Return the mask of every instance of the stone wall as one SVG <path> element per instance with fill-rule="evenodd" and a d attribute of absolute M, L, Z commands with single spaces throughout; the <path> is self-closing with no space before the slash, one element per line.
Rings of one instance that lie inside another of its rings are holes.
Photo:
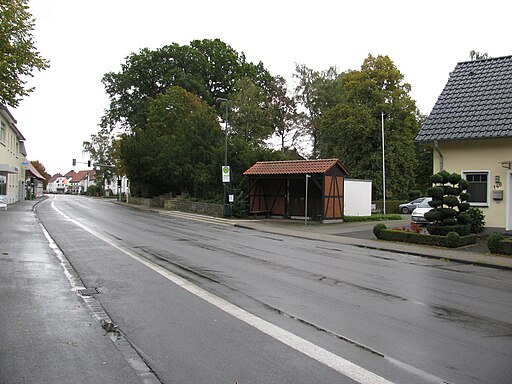
<path fill-rule="evenodd" d="M 144 198 L 140 197 L 127 196 L 127 202 L 131 204 L 140 205 L 148 207 L 164 207 L 165 197 Z"/>
<path fill-rule="evenodd" d="M 189 200 L 181 199 L 175 199 L 174 204 L 175 208 L 174 209 L 179 211 L 196 213 L 201 214 L 213 216 L 223 216 L 223 206 L 220 204 L 213 204 L 198 202 L 194 202 Z"/>
<path fill-rule="evenodd" d="M 174 210 L 202 214 L 212 216 L 223 216 L 223 206 L 220 204 L 213 204 L 191 201 L 187 199 L 179 198 L 158 197 L 150 198 L 146 198 L 127 196 L 128 203 L 138 205 L 142 205 L 148 207 L 160 207 L 169 210 Z"/>

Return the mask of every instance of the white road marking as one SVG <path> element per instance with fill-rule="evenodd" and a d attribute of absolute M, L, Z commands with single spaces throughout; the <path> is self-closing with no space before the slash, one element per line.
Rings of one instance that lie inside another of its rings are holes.
<path fill-rule="evenodd" d="M 201 288 L 140 256 L 129 249 L 125 248 L 108 238 L 65 214 L 56 207 L 54 202 L 51 203 L 52 208 L 66 219 L 98 238 L 156 272 L 182 288 L 229 314 L 275 339 L 292 348 L 329 367 L 349 378 L 361 384 L 393 384 L 392 382 L 331 352 L 252 314 L 237 306 Z"/>

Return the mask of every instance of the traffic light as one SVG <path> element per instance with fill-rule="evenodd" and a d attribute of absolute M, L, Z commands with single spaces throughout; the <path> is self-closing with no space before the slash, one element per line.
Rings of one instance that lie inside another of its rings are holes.
<path fill-rule="evenodd" d="M 76 166 L 76 159 L 72 159 L 72 165 L 75 166 Z"/>
<path fill-rule="evenodd" d="M 118 187 L 121 187 L 121 179 L 118 179 L 117 182 Z"/>
<path fill-rule="evenodd" d="M 91 167 L 91 160 L 88 160 L 88 167 Z"/>

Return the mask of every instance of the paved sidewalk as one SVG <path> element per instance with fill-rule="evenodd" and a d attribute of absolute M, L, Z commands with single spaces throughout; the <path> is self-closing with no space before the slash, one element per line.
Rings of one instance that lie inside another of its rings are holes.
<path fill-rule="evenodd" d="M 238 222 L 236 225 L 257 230 L 318 240 L 322 240 L 354 245 L 361 247 L 409 254 L 426 257 L 460 262 L 504 269 L 512 269 L 512 257 L 493 255 L 489 253 L 486 246 L 481 244 L 453 249 L 387 241 L 376 239 L 372 231 L 375 222 L 369 223 L 344 223 L 328 224 L 310 223 L 306 226 L 303 222 L 299 224 L 286 220 L 278 220 L 267 219 L 258 221 Z M 401 227 L 410 223 L 407 219 L 399 221 L 383 222 L 388 228 Z M 472 250 L 472 246 L 478 248 Z"/>
<path fill-rule="evenodd" d="M 51 248 L 36 218 L 33 208 L 37 201 L 23 201 L 8 206 L 8 211 L 0 210 L 0 383 L 18 384 L 40 383 L 111 384 L 116 383 L 139 384 L 143 382 L 114 343 L 105 332 L 98 321 L 94 320 L 78 293 L 71 290 L 71 284 L 65 275 L 60 261 Z"/>

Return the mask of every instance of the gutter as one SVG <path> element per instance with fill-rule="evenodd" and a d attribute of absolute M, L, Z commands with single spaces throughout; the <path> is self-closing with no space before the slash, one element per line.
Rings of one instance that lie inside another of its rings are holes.
<path fill-rule="evenodd" d="M 436 140 L 434 140 L 434 148 L 435 150 L 438 154 L 440 158 L 440 165 L 439 163 L 440 168 L 439 171 L 442 171 L 444 168 L 444 157 L 441 151 L 439 150 L 438 145 L 438 141 Z"/>

